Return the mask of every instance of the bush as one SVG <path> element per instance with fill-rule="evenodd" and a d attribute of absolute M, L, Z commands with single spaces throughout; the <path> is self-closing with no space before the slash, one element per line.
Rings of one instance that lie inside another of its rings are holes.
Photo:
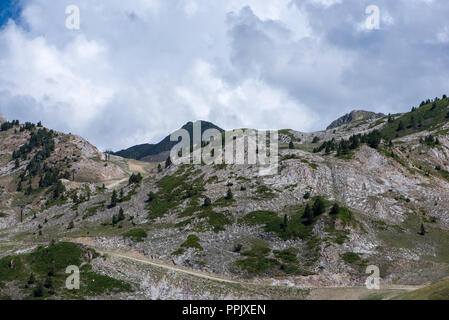
<path fill-rule="evenodd" d="M 127 232 L 123 234 L 124 237 L 131 238 L 133 241 L 138 242 L 142 242 L 144 238 L 148 237 L 147 236 L 147 232 L 145 229 L 139 228 L 138 229 L 134 229 Z"/>
<path fill-rule="evenodd" d="M 189 235 L 184 243 L 181 244 L 181 248 L 194 248 L 202 251 L 203 249 L 202 247 L 199 243 L 200 239 L 195 235 Z"/>
<path fill-rule="evenodd" d="M 344 261 L 348 263 L 355 263 L 362 259 L 360 257 L 357 253 L 351 252 L 347 252 L 341 255 L 341 256 Z"/>

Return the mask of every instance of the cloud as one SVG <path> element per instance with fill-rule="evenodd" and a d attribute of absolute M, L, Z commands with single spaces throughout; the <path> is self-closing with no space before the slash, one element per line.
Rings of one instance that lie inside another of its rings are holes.
<path fill-rule="evenodd" d="M 423 99 L 447 93 L 449 63 L 447 38 L 449 6 L 444 0 L 419 0 L 377 1 L 381 18 L 379 30 L 362 30 L 366 18 L 365 9 L 372 1 L 356 0 L 216 0 L 144 0 L 125 2 L 117 0 L 99 1 L 79 0 L 81 30 L 65 29 L 65 7 L 74 1 L 22 0 L 20 13 L 0 29 L 0 112 L 11 118 L 18 118 L 23 121 L 42 121 L 49 127 L 82 135 L 101 148 L 118 149 L 145 142 L 155 142 L 188 121 L 198 119 L 211 120 L 224 127 L 292 128 L 305 131 L 322 129 L 333 119 L 357 107 L 385 112 L 405 111 Z"/>

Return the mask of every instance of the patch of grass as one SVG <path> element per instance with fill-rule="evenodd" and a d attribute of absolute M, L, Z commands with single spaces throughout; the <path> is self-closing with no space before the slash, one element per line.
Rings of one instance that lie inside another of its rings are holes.
<path fill-rule="evenodd" d="M 382 300 L 384 299 L 384 295 L 375 293 L 372 293 L 367 296 L 362 298 L 361 300 Z"/>
<path fill-rule="evenodd" d="M 21 296 L 25 296 L 30 298 L 43 299 L 51 297 L 68 297 L 72 299 L 83 299 L 87 296 L 92 296 L 116 292 L 127 291 L 131 291 L 131 287 L 128 283 L 103 275 L 93 272 L 88 257 L 95 258 L 99 256 L 94 250 L 79 246 L 73 243 L 61 242 L 44 246 L 40 246 L 30 253 L 21 255 L 8 256 L 0 259 L 0 292 L 5 282 L 15 281 L 14 284 L 20 292 Z M 68 276 L 65 272 L 66 268 L 71 265 L 80 267 L 80 290 L 75 290 L 71 291 L 65 288 L 65 281 Z"/>
<path fill-rule="evenodd" d="M 310 273 L 298 267 L 299 261 L 296 256 L 298 252 L 298 249 L 293 248 L 277 251 L 273 251 L 274 257 L 271 257 L 271 250 L 265 242 L 261 241 L 253 243 L 252 249 L 241 253 L 241 255 L 247 257 L 244 259 L 240 259 L 235 264 L 250 275 L 283 275 L 287 274 L 290 275 L 294 274 L 299 275 L 309 275 Z"/>
<path fill-rule="evenodd" d="M 438 282 L 417 290 L 407 293 L 396 298 L 396 299 L 407 300 L 449 300 L 449 280 L 444 280 L 439 282 Z"/>
<path fill-rule="evenodd" d="M 178 249 L 171 253 L 171 255 L 176 256 L 183 254 L 185 251 L 185 249 L 183 248 L 178 248 Z"/>
<path fill-rule="evenodd" d="M 166 176 L 157 182 L 159 189 L 155 197 L 146 208 L 149 212 L 148 218 L 152 220 L 163 216 L 173 209 L 183 203 L 186 199 L 197 200 L 201 195 L 204 190 L 204 175 L 192 180 L 191 179 L 194 174 L 184 166 L 181 166 L 176 173 L 170 176 Z M 189 214 L 187 211 L 185 217 Z"/>
<path fill-rule="evenodd" d="M 383 137 L 390 139 L 401 137 L 414 133 L 426 130 L 431 130 L 443 123 L 447 122 L 446 116 L 447 112 L 447 108 L 449 101 L 446 97 L 446 99 L 441 99 L 436 102 L 432 102 L 424 105 L 411 112 L 406 113 L 393 121 L 386 124 L 381 130 Z M 403 130 L 398 130 L 401 121 L 403 125 Z"/>
<path fill-rule="evenodd" d="M 143 239 L 147 237 L 147 232 L 145 229 L 139 228 L 135 228 L 137 229 L 133 229 L 123 234 L 124 237 L 129 238 L 136 242 L 143 242 Z"/>
<path fill-rule="evenodd" d="M 279 237 L 285 240 L 295 238 L 299 238 L 304 239 L 310 236 L 312 228 L 312 225 L 308 226 L 304 225 L 303 212 L 298 213 L 293 215 L 288 218 L 286 227 L 284 223 L 284 218 L 279 217 L 275 212 L 267 211 L 256 211 L 248 214 L 238 222 L 243 223 L 250 225 L 264 225 L 264 230 L 267 232 L 272 232 L 276 233 Z"/>
<path fill-rule="evenodd" d="M 199 242 L 201 240 L 195 235 L 189 235 L 184 243 L 181 244 L 181 248 L 194 248 L 199 250 L 202 251 L 203 249 Z"/>
<path fill-rule="evenodd" d="M 197 216 L 200 218 L 207 218 L 208 223 L 212 228 L 214 232 L 218 233 L 219 231 L 223 231 L 225 230 L 225 226 L 228 225 L 232 224 L 230 220 L 222 213 L 216 212 L 211 209 L 207 209 L 203 211 Z"/>
<path fill-rule="evenodd" d="M 83 275 L 85 285 L 82 290 L 84 294 L 96 296 L 96 295 L 100 295 L 106 293 L 123 292 L 127 292 L 131 291 L 131 284 L 112 278 L 111 277 L 93 272 L 85 272 Z"/>
<path fill-rule="evenodd" d="M 94 206 L 86 209 L 86 211 L 82 218 L 84 220 L 92 216 L 94 216 L 99 209 L 103 209 L 105 205 L 105 201 L 103 201 L 98 203 Z"/>
<path fill-rule="evenodd" d="M 302 159 L 301 162 L 305 164 L 308 164 L 311 168 L 315 170 L 318 169 L 318 165 L 314 163 L 312 163 L 305 159 Z"/>
<path fill-rule="evenodd" d="M 120 202 L 127 202 L 131 200 L 132 196 L 136 195 L 137 193 L 136 188 L 134 188 L 128 192 L 126 196 L 123 197 Z"/>
<path fill-rule="evenodd" d="M 263 197 L 264 198 L 272 198 L 276 196 L 273 190 L 268 187 L 269 186 L 263 185 L 261 185 L 257 187 L 256 192 L 258 195 Z"/>
<path fill-rule="evenodd" d="M 351 252 L 347 252 L 345 253 L 340 255 L 341 257 L 346 263 L 353 264 L 360 261 L 361 259 L 361 258 L 357 253 Z"/>
<path fill-rule="evenodd" d="M 298 263 L 299 261 L 297 257 L 298 251 L 298 249 L 294 248 L 289 248 L 287 249 L 278 251 L 276 250 L 273 251 L 274 255 L 283 262 L 286 263 Z"/>

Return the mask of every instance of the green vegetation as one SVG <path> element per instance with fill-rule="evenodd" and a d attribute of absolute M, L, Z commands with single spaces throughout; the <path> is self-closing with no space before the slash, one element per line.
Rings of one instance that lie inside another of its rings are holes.
<path fill-rule="evenodd" d="M 361 260 L 360 256 L 356 253 L 352 252 L 347 252 L 343 254 L 341 254 L 341 258 L 347 263 L 353 264 Z"/>
<path fill-rule="evenodd" d="M 265 199 L 267 198 L 271 198 L 275 197 L 275 195 L 274 191 L 267 186 L 265 185 L 261 185 L 257 187 L 256 192 L 257 194 Z"/>
<path fill-rule="evenodd" d="M 374 130 L 369 133 L 362 135 L 360 134 L 351 136 L 347 141 L 343 139 L 338 142 L 334 139 L 325 142 L 319 147 L 313 150 L 314 153 L 318 153 L 324 150 L 326 155 L 327 155 L 335 151 L 337 156 L 346 156 L 350 155 L 352 151 L 357 149 L 360 145 L 365 144 L 369 145 L 372 148 L 376 149 L 379 147 L 382 137 L 382 133 L 378 130 Z"/>
<path fill-rule="evenodd" d="M 420 143 L 423 144 L 433 147 L 439 145 L 440 143 L 439 139 L 434 137 L 433 135 L 428 135 L 428 136 L 420 138 Z"/>
<path fill-rule="evenodd" d="M 419 108 L 413 108 L 412 111 L 405 114 L 389 122 L 382 128 L 381 133 L 385 140 L 389 140 L 425 130 L 428 130 L 434 128 L 440 124 L 447 121 L 445 118 L 449 101 L 447 97 L 440 99 L 438 97 L 432 100 L 429 99 L 420 103 Z"/>
<path fill-rule="evenodd" d="M 147 207 L 149 213 L 148 218 L 152 220 L 163 216 L 187 199 L 191 199 L 196 203 L 201 196 L 201 193 L 205 190 L 203 176 L 198 177 L 192 181 L 188 181 L 192 174 L 189 169 L 187 171 L 185 166 L 181 166 L 175 174 L 163 177 L 158 183 L 159 191 L 155 194 L 153 196 Z"/>
<path fill-rule="evenodd" d="M 120 207 L 119 213 L 117 215 L 113 215 L 112 220 L 112 226 L 114 226 L 120 222 L 124 220 L 125 220 L 124 210 L 121 208 Z"/>
<path fill-rule="evenodd" d="M 138 184 L 142 181 L 143 177 L 142 177 L 141 173 L 137 173 L 137 174 L 132 173 L 132 174 L 129 179 L 128 183 L 129 185 L 134 184 Z"/>
<path fill-rule="evenodd" d="M 449 300 L 449 280 L 444 280 L 439 282 L 438 282 L 411 292 L 407 293 L 396 298 L 396 299 L 407 300 Z"/>
<path fill-rule="evenodd" d="M 136 228 L 138 229 L 133 229 L 123 234 L 124 237 L 129 238 L 136 242 L 143 242 L 143 239 L 147 237 L 147 232 L 146 230 L 141 228 Z"/>
<path fill-rule="evenodd" d="M 289 218 L 285 215 L 284 218 L 279 217 L 276 212 L 264 211 L 256 211 L 248 214 L 238 222 L 243 223 L 250 225 L 264 225 L 264 230 L 267 232 L 272 232 L 276 233 L 279 237 L 285 240 L 296 238 L 300 238 L 305 239 L 310 235 L 311 231 L 311 227 L 304 224 L 303 214 L 299 213 L 294 215 Z"/>
<path fill-rule="evenodd" d="M 61 242 L 44 247 L 40 246 L 32 252 L 27 254 L 7 256 L 0 259 L 0 290 L 8 282 L 15 281 L 16 285 L 19 290 L 21 296 L 40 299 L 50 298 L 58 296 L 66 296 L 72 298 L 83 298 L 90 296 L 100 295 L 123 291 L 130 291 L 131 287 L 129 284 L 91 271 L 90 258 L 95 258 L 99 256 L 94 250 L 80 247 L 72 243 Z M 80 289 L 71 291 L 65 287 L 65 281 L 68 276 L 65 272 L 66 268 L 71 265 L 79 266 L 84 262 L 84 266 L 80 268 Z"/>
<path fill-rule="evenodd" d="M 283 275 L 287 274 L 292 275 L 309 275 L 310 273 L 302 269 L 298 265 L 299 261 L 297 257 L 298 250 L 294 248 L 285 249 L 285 250 L 271 252 L 271 250 L 265 242 L 259 240 L 254 242 L 251 250 L 248 250 L 241 253 L 242 256 L 247 257 L 244 259 L 240 259 L 235 263 L 239 268 L 247 272 L 250 276 L 259 275 Z"/>
<path fill-rule="evenodd" d="M 225 230 L 224 226 L 232 224 L 231 223 L 231 221 L 222 213 L 216 212 L 211 209 L 206 209 L 208 210 L 204 210 L 197 216 L 200 218 L 207 218 L 208 224 L 212 227 L 213 231 L 217 233 L 221 231 Z"/>
<path fill-rule="evenodd" d="M 316 170 L 318 167 L 318 165 L 314 163 L 307 161 L 309 160 L 303 159 L 302 158 L 301 162 L 309 165 L 312 169 Z"/>
<path fill-rule="evenodd" d="M 100 209 L 104 209 L 105 207 L 105 205 L 104 200 L 103 202 L 99 202 L 94 205 L 93 207 L 87 208 L 85 213 L 82 218 L 83 218 L 83 220 L 88 218 L 96 214 L 96 212 Z"/>
<path fill-rule="evenodd" d="M 180 249 L 179 247 L 176 251 L 172 252 L 172 255 L 176 256 L 184 253 L 186 248 L 193 248 L 202 251 L 203 249 L 199 242 L 201 240 L 195 235 L 189 235 L 187 238 L 187 240 L 181 244 Z"/>

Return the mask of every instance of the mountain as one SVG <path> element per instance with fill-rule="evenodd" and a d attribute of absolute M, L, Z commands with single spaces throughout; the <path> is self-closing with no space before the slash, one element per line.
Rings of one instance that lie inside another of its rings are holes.
<path fill-rule="evenodd" d="M 6 117 L 4 117 L 0 112 L 0 124 L 2 124 L 2 123 L 7 121 Z"/>
<path fill-rule="evenodd" d="M 380 113 L 376 113 L 367 111 L 359 110 L 354 110 L 348 114 L 346 114 L 343 116 L 332 122 L 327 128 L 327 130 L 336 128 L 342 125 L 352 122 L 362 120 L 369 120 L 381 118 L 385 116 L 384 114 Z"/>
<path fill-rule="evenodd" d="M 157 144 L 147 144 L 137 145 L 124 150 L 119 151 L 112 154 L 120 157 L 133 159 L 140 160 L 148 162 L 160 162 L 166 160 L 172 147 L 179 143 L 176 141 L 170 141 L 170 135 L 169 135 Z M 225 131 L 214 124 L 210 122 L 200 120 L 201 124 L 201 134 L 205 131 L 209 129 L 216 129 L 221 132 Z M 188 122 L 181 128 L 188 131 L 190 135 L 191 139 L 191 143 L 193 143 L 193 122 Z"/>
<path fill-rule="evenodd" d="M 257 165 L 171 165 L 167 167 L 112 155 L 105 159 L 88 142 L 75 137 L 29 125 L 15 124 L 0 134 L 0 244 L 0 276 L 0 298 L 24 298 L 42 295 L 49 299 L 68 298 L 63 279 L 65 267 L 69 264 L 79 265 L 83 286 L 69 298 L 104 299 L 320 299 L 387 299 L 399 297 L 447 297 L 446 279 L 449 274 L 449 101 L 446 97 L 426 103 L 410 112 L 344 124 L 330 130 L 311 133 L 283 129 L 279 134 L 280 145 L 278 171 L 271 175 L 260 175 Z M 368 265 L 380 271 L 380 290 L 365 289 Z M 111 168 L 119 168 L 123 174 L 86 179 Z M 65 172 L 76 166 L 87 170 L 84 176 L 66 177 Z M 430 283 L 436 284 L 417 292 L 410 291 Z M 22 180 L 22 191 L 17 188 Z"/>

